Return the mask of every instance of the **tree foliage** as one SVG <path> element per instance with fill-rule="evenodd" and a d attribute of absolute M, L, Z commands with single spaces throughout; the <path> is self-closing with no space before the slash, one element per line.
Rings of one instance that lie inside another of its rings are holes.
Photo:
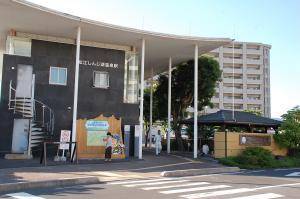
<path fill-rule="evenodd" d="M 243 112 L 246 112 L 254 114 L 258 116 L 263 116 L 261 111 L 255 110 L 246 110 Z"/>
<path fill-rule="evenodd" d="M 181 126 L 180 122 L 183 118 L 186 111 L 187 107 L 193 106 L 194 92 L 194 62 L 195 61 L 192 60 L 179 64 L 173 69 L 172 74 L 172 79 L 171 86 L 172 90 L 171 107 L 171 111 L 173 119 L 172 125 L 175 135 L 179 150 L 182 149 L 182 145 L 181 132 L 180 133 Z M 201 56 L 198 60 L 198 111 L 202 110 L 206 106 L 212 106 L 211 102 L 210 102 L 215 92 L 215 88 L 218 80 L 220 80 L 221 74 L 222 73 L 219 67 L 219 64 L 214 58 L 206 56 Z M 167 112 L 168 90 L 168 76 L 164 74 L 159 76 L 156 89 L 155 88 L 154 97 L 155 105 L 158 111 L 157 114 L 157 118 L 160 120 L 167 120 Z"/>
<path fill-rule="evenodd" d="M 290 152 L 290 154 L 294 154 L 297 150 L 300 150 L 300 107 L 298 106 L 290 110 L 285 114 L 282 116 L 283 120 L 283 123 L 280 128 L 278 132 L 274 135 L 275 140 L 280 146 L 288 148 Z"/>

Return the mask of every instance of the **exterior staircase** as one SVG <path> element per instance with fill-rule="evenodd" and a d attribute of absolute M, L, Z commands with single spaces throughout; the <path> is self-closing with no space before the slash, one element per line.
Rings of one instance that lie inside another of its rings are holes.
<path fill-rule="evenodd" d="M 16 118 L 29 119 L 28 150 L 23 153 L 27 153 L 28 157 L 32 157 L 32 151 L 35 147 L 39 146 L 46 140 L 47 140 L 53 136 L 54 126 L 54 114 L 51 108 L 42 102 L 34 99 L 34 77 L 33 75 L 32 92 L 32 98 L 20 97 L 16 97 L 16 90 L 17 89 L 13 88 L 12 81 L 10 81 L 9 92 L 9 100 L 8 109 L 13 111 Z"/>

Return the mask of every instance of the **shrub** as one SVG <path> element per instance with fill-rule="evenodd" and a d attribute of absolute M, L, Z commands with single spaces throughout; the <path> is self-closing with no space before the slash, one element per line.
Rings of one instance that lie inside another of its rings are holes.
<path fill-rule="evenodd" d="M 239 163 L 236 161 L 236 157 L 229 157 L 227 158 L 223 158 L 219 159 L 219 162 L 222 164 L 229 166 L 235 166 L 240 167 Z"/>
<path fill-rule="evenodd" d="M 271 153 L 270 151 L 263 148 L 257 147 L 251 147 L 253 148 L 248 148 L 243 151 L 239 156 L 233 157 L 223 158 L 219 159 L 219 162 L 225 165 L 230 166 L 236 166 L 245 169 L 251 169 L 266 168 L 295 167 L 299 167 L 300 165 L 300 158 L 298 157 L 284 157 L 276 159 L 275 158 Z"/>
<path fill-rule="evenodd" d="M 268 150 L 260 147 L 249 147 L 242 152 L 241 155 L 237 156 L 236 161 L 240 164 L 248 166 L 255 168 L 255 167 L 259 168 L 272 167 L 272 166 L 274 163 L 275 159 L 271 152 L 271 151 Z"/>

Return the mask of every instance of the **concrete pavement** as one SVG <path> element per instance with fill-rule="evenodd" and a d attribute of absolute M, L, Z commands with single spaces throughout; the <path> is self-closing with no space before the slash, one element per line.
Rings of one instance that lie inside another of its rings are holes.
<path fill-rule="evenodd" d="M 129 198 L 136 199 L 141 198 L 145 199 L 162 198 L 170 199 L 177 198 L 193 199 L 194 198 L 209 198 L 232 199 L 262 199 L 283 198 L 298 199 L 300 194 L 300 177 L 286 177 L 287 173 L 291 173 L 300 172 L 300 169 L 282 170 L 277 170 L 248 171 L 237 172 L 226 174 L 217 174 L 185 177 L 165 178 L 159 177 L 148 179 L 135 179 L 114 181 L 103 184 L 85 185 L 75 186 L 60 188 L 36 189 L 26 190 L 23 192 L 1 194 L 0 199 L 7 198 L 21 198 L 42 199 L 58 199 L 62 198 L 66 199 L 70 198 L 74 199 L 102 198 L 110 199 L 123 198 Z"/>
<path fill-rule="evenodd" d="M 7 191 L 19 190 L 31 188 L 45 188 L 46 186 L 50 187 L 63 185 L 68 186 L 77 184 L 81 184 L 112 181 L 114 180 L 138 178 L 151 178 L 160 176 L 161 172 L 165 171 L 186 170 L 190 170 L 193 172 L 203 169 L 213 168 L 222 172 L 226 171 L 227 168 L 214 162 L 198 159 L 200 160 L 194 160 L 189 158 L 176 155 L 164 155 L 156 157 L 150 152 L 144 152 L 144 160 L 138 160 L 134 159 L 129 161 L 124 162 L 114 161 L 110 163 L 104 163 L 104 160 L 98 164 L 61 165 L 56 166 L 38 167 L 30 167 L 18 168 L 0 169 L 0 192 Z"/>

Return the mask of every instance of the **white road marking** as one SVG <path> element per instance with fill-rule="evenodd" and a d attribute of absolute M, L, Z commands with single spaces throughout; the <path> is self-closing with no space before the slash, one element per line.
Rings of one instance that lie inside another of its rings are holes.
<path fill-rule="evenodd" d="M 295 170 L 300 168 L 280 168 L 278 169 L 274 169 L 274 171 L 280 171 L 291 170 Z"/>
<path fill-rule="evenodd" d="M 194 186 L 203 185 L 207 185 L 211 183 L 205 182 L 196 182 L 194 183 L 182 184 L 174 185 L 164 186 L 154 187 L 150 187 L 142 188 L 142 190 L 151 190 L 166 189 L 170 188 L 183 187 Z"/>
<path fill-rule="evenodd" d="M 158 179 L 138 180 L 131 181 L 133 180 L 125 181 L 120 181 L 109 183 L 107 183 L 111 185 L 115 185 L 130 184 L 138 183 L 151 182 L 164 181 L 169 180 L 173 180 L 170 178 L 156 178 Z"/>
<path fill-rule="evenodd" d="M 203 163 L 200 161 L 195 161 L 195 160 L 190 158 L 177 155 L 173 154 L 169 155 L 172 156 L 185 160 L 186 160 L 190 162 Z"/>
<path fill-rule="evenodd" d="M 291 173 L 287 175 L 284 176 L 293 177 L 300 177 L 300 172 L 295 172 Z"/>
<path fill-rule="evenodd" d="M 300 186 L 300 183 L 294 183 L 290 184 L 286 184 L 274 185 L 262 187 L 255 188 L 252 190 L 259 190 L 273 188 L 281 187 L 294 186 Z"/>
<path fill-rule="evenodd" d="M 117 174 L 110 172 L 101 172 L 97 171 L 99 172 L 91 172 L 94 174 L 106 176 L 111 177 L 121 177 L 124 175 Z"/>
<path fill-rule="evenodd" d="M 284 197 L 284 196 L 277 194 L 271 193 L 267 193 L 265 194 L 261 194 L 249 196 L 240 197 L 230 198 L 233 199 L 272 199 L 277 198 Z"/>
<path fill-rule="evenodd" d="M 198 187 L 189 188 L 183 189 L 178 189 L 163 191 L 162 191 L 158 193 L 167 194 L 181 193 L 188 192 L 199 191 L 204 190 L 217 189 L 228 188 L 232 186 L 226 185 L 214 185 L 214 186 Z"/>
<path fill-rule="evenodd" d="M 122 186 L 129 187 L 133 187 L 142 186 L 146 186 L 159 185 L 164 184 L 179 183 L 186 182 L 189 180 L 176 180 L 174 181 L 166 181 L 156 182 L 152 182 L 148 183 L 150 182 L 140 184 L 136 184 L 124 185 Z"/>
<path fill-rule="evenodd" d="M 194 199 L 208 197 L 217 196 L 233 194 L 238 193 L 242 193 L 246 192 L 253 191 L 253 189 L 245 188 L 240 188 L 238 189 L 232 189 L 228 190 L 216 191 L 210 192 L 200 193 L 185 195 L 183 195 L 179 196 L 185 198 L 190 199 Z"/>
<path fill-rule="evenodd" d="M 19 192 L 17 193 L 5 194 L 8 196 L 18 199 L 44 199 L 46 198 L 39 197 L 23 192 Z"/>
<path fill-rule="evenodd" d="M 141 168 L 135 169 L 129 169 L 126 171 L 138 171 L 152 169 L 160 168 L 169 167 L 181 165 L 191 164 L 195 164 L 195 163 L 197 164 L 198 162 L 181 162 L 183 163 L 178 163 L 163 165 L 148 167 Z M 123 171 L 121 170 L 116 170 L 119 171 Z"/>
<path fill-rule="evenodd" d="M 247 171 L 243 172 L 247 174 L 248 173 L 254 173 L 265 172 L 267 170 L 255 170 L 253 171 Z"/>

